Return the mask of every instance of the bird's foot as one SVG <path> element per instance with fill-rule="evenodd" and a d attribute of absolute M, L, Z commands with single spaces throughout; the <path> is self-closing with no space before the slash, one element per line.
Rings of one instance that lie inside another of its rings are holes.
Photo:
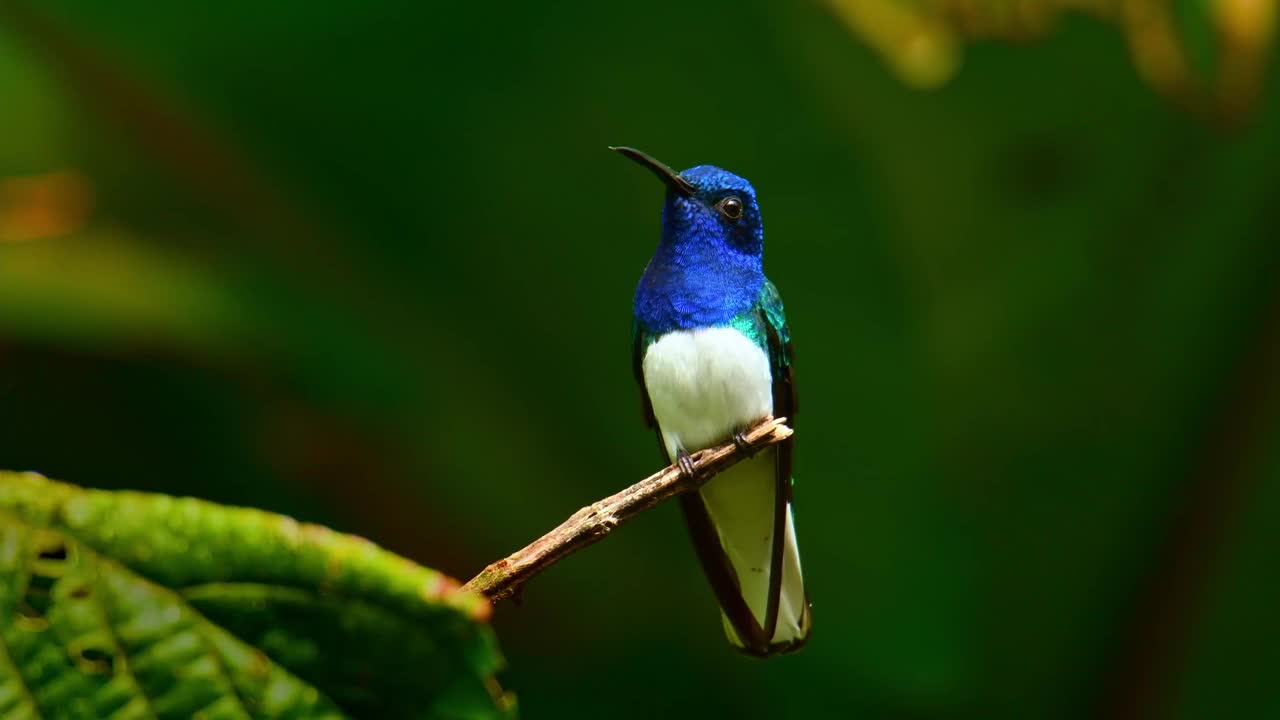
<path fill-rule="evenodd" d="M 695 481 L 699 479 L 699 475 L 695 468 L 694 462 L 691 455 L 684 450 L 680 450 L 677 456 L 676 462 L 683 476 L 690 481 Z"/>
<path fill-rule="evenodd" d="M 738 452 L 748 458 L 752 458 L 759 453 L 759 448 L 755 448 L 747 439 L 744 433 L 740 431 L 734 433 L 732 437 L 733 442 Z"/>

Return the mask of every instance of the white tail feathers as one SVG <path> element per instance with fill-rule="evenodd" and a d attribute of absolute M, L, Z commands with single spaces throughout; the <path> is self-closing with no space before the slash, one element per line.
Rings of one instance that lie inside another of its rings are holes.
<path fill-rule="evenodd" d="M 767 628 L 774 541 L 773 535 L 778 488 L 774 449 L 734 466 L 718 476 L 702 488 L 701 496 L 726 557 L 733 570 L 744 601 L 761 628 Z M 804 586 L 790 505 L 785 516 L 780 592 L 777 607 L 777 623 L 767 650 L 749 647 L 739 635 L 726 612 L 724 619 L 726 633 L 733 644 L 755 654 L 768 654 L 797 648 L 809 637 L 811 618 Z"/>

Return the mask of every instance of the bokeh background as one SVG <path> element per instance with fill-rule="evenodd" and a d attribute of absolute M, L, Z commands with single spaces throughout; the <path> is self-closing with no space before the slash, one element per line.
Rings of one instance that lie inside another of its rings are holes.
<path fill-rule="evenodd" d="M 678 167 L 717 163 L 753 180 L 765 211 L 768 272 L 782 291 L 797 344 L 799 387 L 797 517 L 817 626 L 803 653 L 762 663 L 731 653 L 675 508 L 661 507 L 531 583 L 521 605 L 499 605 L 494 621 L 510 666 L 504 677 L 527 717 L 1219 718 L 1280 716 L 1277 537 L 1280 527 L 1280 79 L 1269 65 L 1275 10 L 1270 0 L 864 0 L 674 3 L 186 3 L 0 0 L 0 465 L 97 487 L 146 489 L 272 509 L 360 534 L 463 579 L 590 503 L 657 468 L 630 374 L 630 299 L 657 237 L 661 185 L 604 147 L 633 144 Z"/>

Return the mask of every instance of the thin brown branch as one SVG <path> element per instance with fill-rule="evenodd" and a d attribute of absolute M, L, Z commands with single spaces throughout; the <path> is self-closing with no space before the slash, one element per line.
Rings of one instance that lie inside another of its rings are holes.
<path fill-rule="evenodd" d="M 689 478 L 674 464 L 615 494 L 582 508 L 553 530 L 517 552 L 490 565 L 463 586 L 463 590 L 478 592 L 495 601 L 515 595 L 526 581 L 574 552 L 601 540 L 616 527 L 665 500 L 695 489 L 744 458 L 744 454 L 731 442 L 692 454 L 696 477 Z M 762 421 L 744 434 L 751 451 L 788 439 L 793 431 L 785 424 L 786 417 Z"/>

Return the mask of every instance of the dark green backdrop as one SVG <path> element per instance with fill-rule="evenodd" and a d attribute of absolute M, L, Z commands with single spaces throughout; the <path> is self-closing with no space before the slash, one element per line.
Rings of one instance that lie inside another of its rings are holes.
<path fill-rule="evenodd" d="M 494 622 L 511 667 L 504 677 L 527 717 L 860 717 L 891 718 L 1268 717 L 1279 713 L 1276 550 L 1280 519 L 1280 173 L 1276 74 L 1249 115 L 1229 127 L 1181 109 L 1142 80 L 1117 27 L 1073 14 L 1039 41 L 971 44 L 954 79 L 932 92 L 908 87 L 819 3 L 277 3 L 1 2 L 0 15 L 0 465 L 89 485 L 146 489 L 274 509 L 351 531 L 463 579 L 593 501 L 657 468 L 630 375 L 630 295 L 657 238 L 660 185 L 604 148 L 633 144 L 678 167 L 717 163 L 753 180 L 765 213 L 767 270 L 784 296 L 797 345 L 799 393 L 797 519 L 816 619 L 813 641 L 801 654 L 760 663 L 731 653 L 675 508 L 662 507 L 530 584 L 522 605 L 500 604 Z"/>

